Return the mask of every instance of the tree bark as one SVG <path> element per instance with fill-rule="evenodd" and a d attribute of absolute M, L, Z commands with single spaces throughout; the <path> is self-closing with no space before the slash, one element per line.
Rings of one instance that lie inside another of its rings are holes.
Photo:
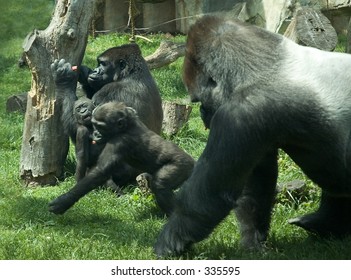
<path fill-rule="evenodd" d="M 328 18 L 321 13 L 323 12 L 310 8 L 305 7 L 298 10 L 295 16 L 290 24 L 287 29 L 284 35 L 299 44 L 302 45 L 313 47 L 323 50 L 330 51 L 334 50 L 337 44 L 337 34 L 335 30 L 332 26 Z"/>
<path fill-rule="evenodd" d="M 164 114 L 164 117 L 162 127 L 162 131 L 168 136 L 172 136 L 176 134 L 188 121 L 192 110 L 192 107 L 189 105 L 180 104 L 175 102 L 170 102 L 164 101 L 162 105 Z"/>
<path fill-rule="evenodd" d="M 64 134 L 61 119 L 61 102 L 56 94 L 54 81 L 50 69 L 50 65 L 54 60 L 63 58 L 75 65 L 80 65 L 83 57 L 87 41 L 88 31 L 94 12 L 94 0 L 79 1 L 69 0 L 58 1 L 51 21 L 48 27 L 42 31 L 35 30 L 28 35 L 23 46 L 27 61 L 32 74 L 32 85 L 28 97 L 23 134 L 20 164 L 20 176 L 24 181 L 26 185 L 51 185 L 56 184 L 63 174 L 63 166 L 68 152 L 68 136 Z"/>

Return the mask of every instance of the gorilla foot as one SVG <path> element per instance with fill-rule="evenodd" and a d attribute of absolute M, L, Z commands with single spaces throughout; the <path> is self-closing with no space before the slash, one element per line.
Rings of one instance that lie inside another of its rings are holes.
<path fill-rule="evenodd" d="M 159 236 L 157 241 L 154 247 L 155 254 L 156 254 L 158 258 L 165 258 L 173 255 L 181 255 L 189 246 L 190 242 L 185 242 L 185 240 L 173 233 L 169 230 L 166 227 L 161 233 Z"/>
<path fill-rule="evenodd" d="M 49 212 L 56 214 L 64 214 L 69 208 L 73 206 L 76 201 L 70 194 L 67 193 L 60 196 L 53 200 L 49 203 Z"/>
<path fill-rule="evenodd" d="M 265 248 L 266 238 L 267 240 L 267 234 L 256 230 L 253 230 L 249 232 L 248 231 L 244 232 L 241 233 L 242 237 L 240 243 L 241 247 L 247 250 L 254 251 L 260 251 Z"/>
<path fill-rule="evenodd" d="M 294 218 L 288 220 L 289 223 L 300 227 L 310 232 L 318 235 L 322 237 L 342 237 L 351 234 L 351 224 L 344 221 L 335 217 L 327 217 L 322 215 L 318 213 L 314 213 L 300 217 Z"/>

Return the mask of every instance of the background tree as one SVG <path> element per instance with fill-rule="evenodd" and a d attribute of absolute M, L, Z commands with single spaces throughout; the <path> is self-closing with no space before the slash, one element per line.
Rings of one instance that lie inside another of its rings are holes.
<path fill-rule="evenodd" d="M 61 121 L 61 107 L 56 95 L 54 80 L 50 71 L 50 65 L 54 60 L 63 58 L 75 65 L 79 65 L 83 57 L 87 41 L 89 27 L 94 14 L 94 0 L 79 1 L 67 0 L 57 1 L 56 7 L 49 26 L 43 31 L 34 30 L 27 37 L 23 46 L 27 61 L 32 74 L 32 85 L 28 97 L 22 143 L 20 165 L 20 175 L 27 185 L 38 185 L 56 184 L 57 180 L 63 173 L 63 166 L 68 152 L 68 138 L 63 132 Z"/>

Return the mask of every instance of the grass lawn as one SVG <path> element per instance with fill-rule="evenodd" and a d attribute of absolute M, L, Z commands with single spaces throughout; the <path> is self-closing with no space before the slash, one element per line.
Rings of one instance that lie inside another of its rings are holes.
<path fill-rule="evenodd" d="M 74 185 L 74 153 L 70 151 L 66 166 L 66 179 L 55 187 L 44 187 L 30 188 L 24 187 L 19 179 L 19 161 L 22 135 L 23 115 L 16 113 L 6 113 L 5 104 L 8 97 L 17 93 L 28 91 L 31 85 L 31 76 L 28 69 L 19 69 L 16 64 L 21 52 L 21 46 L 24 36 L 33 28 L 45 28 L 50 18 L 49 12 L 38 21 L 37 10 L 51 8 L 40 5 L 50 1 L 1 1 L 6 6 L 0 17 L 0 22 L 7 28 L 0 28 L 2 42 L 0 46 L 0 163 L 0 260 L 31 259 L 155 259 L 152 248 L 161 227 L 167 221 L 156 206 L 152 195 L 142 192 L 136 187 L 132 186 L 124 191 L 125 195 L 118 197 L 109 190 L 97 190 L 88 194 L 62 216 L 57 216 L 48 212 L 48 202 L 69 189 Z M 305 187 L 302 193 L 281 192 L 278 196 L 272 219 L 272 225 L 267 245 L 267 249 L 261 252 L 250 252 L 242 250 L 239 245 L 239 236 L 237 224 L 233 214 L 229 216 L 220 224 L 209 238 L 195 245 L 182 259 L 351 259 L 351 238 L 340 240 L 326 240 L 311 236 L 301 229 L 287 224 L 287 219 L 316 210 L 319 200 L 319 189 L 306 178 L 301 171 L 284 153 L 280 153 L 279 160 L 280 175 L 279 180 L 281 184 L 297 179 L 305 181 Z M 201 121 L 197 104 L 195 105 L 188 125 L 172 140 L 196 158 L 200 155 L 205 146 L 208 134 Z M 152 71 L 161 91 L 163 100 L 176 100 L 185 99 L 187 95 L 181 80 L 182 58 L 166 67 Z M 96 56 L 107 48 L 128 42 L 128 35 L 113 34 L 90 39 L 83 63 L 94 68 Z M 145 56 L 153 52 L 165 35 L 149 35 L 153 43 L 137 40 Z M 13 14 L 20 9 L 21 4 L 29 7 L 19 22 L 13 21 Z M 171 40 L 182 41 L 186 39 L 182 36 L 176 36 Z"/>

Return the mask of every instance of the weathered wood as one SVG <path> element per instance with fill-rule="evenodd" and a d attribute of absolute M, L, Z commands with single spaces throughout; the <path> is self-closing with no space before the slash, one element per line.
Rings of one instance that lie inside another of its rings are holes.
<path fill-rule="evenodd" d="M 175 102 L 170 102 L 164 101 L 162 106 L 163 108 L 164 117 L 163 122 L 162 129 L 163 133 L 164 133 L 169 136 L 175 135 L 184 125 L 189 119 L 191 111 L 192 111 L 192 107 L 189 105 L 180 104 Z"/>
<path fill-rule="evenodd" d="M 301 189 L 305 186 L 305 182 L 301 180 L 295 180 L 291 181 L 282 183 L 278 183 L 277 186 L 277 191 L 280 192 L 284 191 L 285 190 L 292 192 L 292 191 L 296 191 Z"/>
<path fill-rule="evenodd" d="M 162 67 L 169 64 L 173 62 L 180 57 L 185 55 L 185 44 L 180 44 L 169 41 L 162 41 L 159 48 L 152 54 L 146 57 L 145 58 L 146 61 L 148 65 L 149 69 L 153 69 Z"/>
<path fill-rule="evenodd" d="M 24 93 L 22 93 L 14 95 L 8 98 L 6 104 L 6 112 L 16 112 L 25 113 L 26 109 L 27 99 L 28 93 L 26 92 Z"/>
<path fill-rule="evenodd" d="M 328 18 L 323 15 L 320 11 L 310 8 L 305 7 L 298 10 L 295 16 L 290 24 L 287 29 L 284 35 L 299 44 L 303 45 L 317 48 L 323 50 L 330 51 L 334 50 L 337 44 L 337 34 L 330 22 Z"/>
<path fill-rule="evenodd" d="M 63 166 L 68 152 L 68 137 L 64 134 L 61 119 L 61 103 L 56 95 L 55 86 L 50 69 L 50 65 L 54 60 L 63 58 L 75 65 L 80 65 L 85 51 L 89 27 L 94 13 L 94 0 L 81 1 L 67 0 L 58 1 L 51 21 L 48 27 L 42 31 L 35 30 L 28 35 L 23 45 L 27 63 L 32 73 L 32 86 L 28 96 L 23 135 L 20 164 L 20 176 L 24 181 L 26 185 L 51 185 L 56 183 L 63 173 Z"/>

